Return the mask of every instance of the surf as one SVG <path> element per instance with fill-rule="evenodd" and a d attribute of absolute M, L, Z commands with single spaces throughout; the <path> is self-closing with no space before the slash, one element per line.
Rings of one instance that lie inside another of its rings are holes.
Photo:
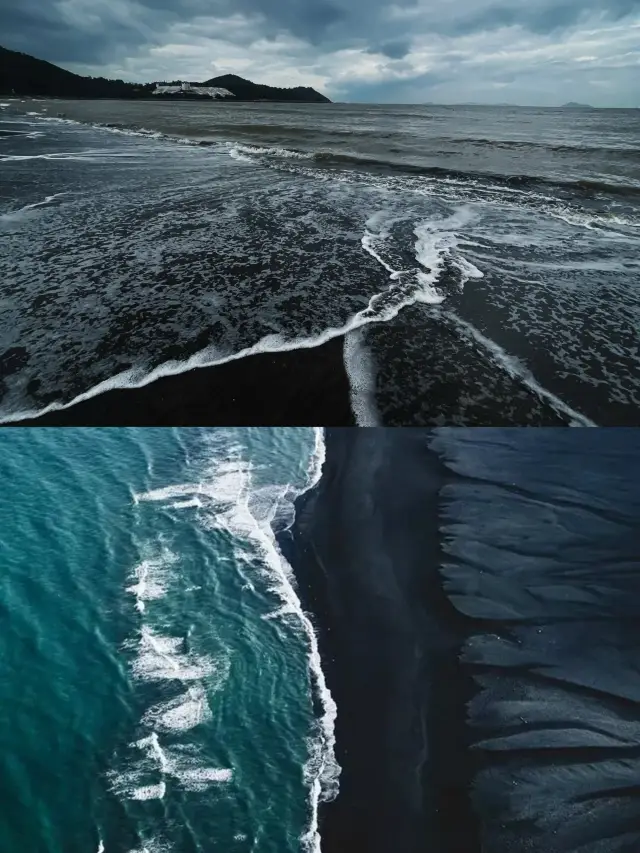
<path fill-rule="evenodd" d="M 315 487 L 321 478 L 325 454 L 323 431 L 316 428 L 307 465 L 304 484 L 297 486 L 290 483 L 256 484 L 251 460 L 245 458 L 243 448 L 227 441 L 223 455 L 220 439 L 214 437 L 215 449 L 208 464 L 204 460 L 199 468 L 197 481 L 181 483 L 133 494 L 135 504 L 158 504 L 179 512 L 195 510 L 197 523 L 204 530 L 224 530 L 261 560 L 261 571 L 251 579 L 250 591 L 266 583 L 269 594 L 278 602 L 267 618 L 286 621 L 293 619 L 302 632 L 307 648 L 309 673 L 311 688 L 319 703 L 320 712 L 308 742 L 308 757 L 304 769 L 304 776 L 309 795 L 309 822 L 300 840 L 304 850 L 314 853 L 321 851 L 318 821 L 319 804 L 334 799 L 338 791 L 340 769 L 334 754 L 336 709 L 323 672 L 315 629 L 298 596 L 292 571 L 277 542 L 274 526 L 281 532 L 294 524 L 293 503 L 298 496 Z M 161 637 L 149 629 L 143 629 L 140 651 L 133 672 L 145 679 L 167 678 L 190 679 L 195 662 L 188 667 L 177 638 Z M 143 721 L 150 726 L 183 730 L 211 717 L 198 705 L 203 696 L 197 683 L 183 696 L 149 710 Z M 158 735 L 155 731 L 149 738 L 140 742 L 140 746 L 157 757 L 160 769 L 182 781 L 195 778 L 171 769 L 171 755 L 160 758 Z"/>

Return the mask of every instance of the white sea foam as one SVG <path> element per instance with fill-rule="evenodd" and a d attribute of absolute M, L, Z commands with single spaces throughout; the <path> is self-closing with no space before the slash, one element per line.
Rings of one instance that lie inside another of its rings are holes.
<path fill-rule="evenodd" d="M 157 762 L 159 768 L 162 773 L 166 773 L 170 772 L 172 766 L 167 756 L 161 746 L 159 740 L 157 733 L 154 731 L 148 736 L 137 741 L 133 745 L 142 750 L 146 751 L 149 757 L 153 757 Z"/>
<path fill-rule="evenodd" d="M 365 224 L 365 232 L 361 240 L 361 244 L 364 250 L 374 258 L 389 273 L 392 280 L 397 280 L 400 276 L 412 273 L 414 269 L 402 270 L 396 270 L 384 259 L 381 253 L 386 247 L 387 241 L 390 237 L 390 227 L 398 220 L 384 211 L 378 211 L 368 218 Z"/>
<path fill-rule="evenodd" d="M 211 719 L 212 715 L 207 700 L 206 691 L 202 684 L 197 683 L 188 689 L 185 693 L 170 700 L 154 706 L 145 713 L 142 721 L 144 725 L 167 731 L 187 731 Z"/>
<path fill-rule="evenodd" d="M 214 462 L 197 483 L 177 485 L 151 491 L 137 496 L 138 501 L 171 501 L 191 495 L 202 501 L 201 523 L 212 529 L 225 529 L 242 541 L 248 542 L 261 557 L 270 589 L 282 603 L 271 616 L 293 616 L 303 629 L 308 643 L 310 676 L 323 708 L 316 735 L 309 745 L 309 758 L 305 768 L 305 776 L 310 792 L 312 818 L 302 840 L 305 850 L 319 852 L 318 803 L 332 799 L 337 795 L 340 770 L 334 755 L 336 706 L 325 681 L 315 630 L 297 595 L 293 573 L 280 551 L 271 524 L 278 512 L 279 502 L 292 500 L 304 491 L 316 485 L 321 476 L 325 453 L 323 432 L 319 428 L 315 433 L 314 447 L 309 466 L 306 487 L 300 491 L 287 484 L 256 488 L 253 484 L 252 466 L 240 458 L 233 458 L 236 448 L 226 448 L 226 462 Z M 186 784 L 203 784 L 201 776 L 185 775 L 173 767 L 170 772 Z"/>
<path fill-rule="evenodd" d="M 156 782 L 149 783 L 149 778 L 151 771 L 157 776 L 157 767 L 152 771 L 148 770 L 149 761 L 145 760 L 144 766 L 138 766 L 121 773 L 111 771 L 108 775 L 112 791 L 122 798 L 130 800 L 144 800 L 163 799 L 166 793 L 166 782 L 162 779 Z"/>
<path fill-rule="evenodd" d="M 161 782 L 153 785 L 142 786 L 135 788 L 128 793 L 127 798 L 134 800 L 143 801 L 157 799 L 163 799 L 166 792 L 166 784 Z"/>
<path fill-rule="evenodd" d="M 47 206 L 56 199 L 65 195 L 65 192 L 60 192 L 46 197 L 42 201 L 29 204 L 16 210 L 0 215 L 0 221 L 13 221 L 21 219 L 26 215 L 29 215 L 31 211 Z"/>
<path fill-rule="evenodd" d="M 203 791 L 215 784 L 227 782 L 233 778 L 233 771 L 228 768 L 218 768 L 202 766 L 198 764 L 199 759 L 177 749 L 163 748 L 160 743 L 158 735 L 154 730 L 151 735 L 138 741 L 133 745 L 145 753 L 148 758 L 155 762 L 158 771 L 165 777 L 174 778 L 185 790 L 198 791 Z M 161 785 L 166 785 L 163 778 Z M 161 790 L 163 797 L 165 789 Z M 146 786 L 150 789 L 155 786 Z"/>
<path fill-rule="evenodd" d="M 547 403 L 560 415 L 568 418 L 573 426 L 579 426 L 592 427 L 597 425 L 588 418 L 575 410 L 539 383 L 524 364 L 517 358 L 509 354 L 498 344 L 484 335 L 471 324 L 454 313 L 449 311 L 444 311 L 441 316 L 450 323 L 469 340 L 480 345 L 496 364 L 510 376 L 519 381 L 532 391 L 537 397 Z"/>
<path fill-rule="evenodd" d="M 205 767 L 198 767 L 196 768 L 181 770 L 175 770 L 173 774 L 186 790 L 197 791 L 202 791 L 207 790 L 213 784 L 229 782 L 233 777 L 232 769 Z"/>
<path fill-rule="evenodd" d="M 173 503 L 168 505 L 168 508 L 173 509 L 195 508 L 199 508 L 203 505 L 199 498 L 192 498 L 187 500 L 181 501 L 177 501 Z"/>
<path fill-rule="evenodd" d="M 476 214 L 472 208 L 465 206 L 459 208 L 450 216 L 440 220 L 426 220 L 416 225 L 414 232 L 417 239 L 415 246 L 416 258 L 421 265 L 429 271 L 425 272 L 421 270 L 417 273 L 418 279 L 423 285 L 426 297 L 418 300 L 432 303 L 436 301 L 431 294 L 438 295 L 435 285 L 447 260 L 457 267 L 461 274 L 460 288 L 471 278 L 482 278 L 484 274 L 476 267 L 457 252 L 458 242 L 457 231 L 475 220 Z"/>
<path fill-rule="evenodd" d="M 364 339 L 365 332 L 363 327 L 352 331 L 345 335 L 343 352 L 345 369 L 349 380 L 351 399 L 351 406 L 358 427 L 373 427 L 381 425 L 381 419 L 377 408 L 375 396 L 376 384 L 376 369 L 372 354 Z"/>
<path fill-rule="evenodd" d="M 275 146 L 267 147 L 254 146 L 238 143 L 234 143 L 229 146 L 229 154 L 236 159 L 249 159 L 253 156 L 265 155 L 288 159 L 300 159 L 304 160 L 313 158 L 313 153 L 308 153 L 300 152 L 285 148 Z"/>
<path fill-rule="evenodd" d="M 408 288 L 403 286 L 410 301 L 404 302 L 403 307 L 411 302 L 422 302 L 428 304 L 438 304 L 444 301 L 444 295 L 437 289 L 436 285 L 447 262 L 456 267 L 461 273 L 460 288 L 471 278 L 481 278 L 484 274 L 458 252 L 459 241 L 457 232 L 476 218 L 475 212 L 469 205 L 457 208 L 452 215 L 439 219 L 430 219 L 415 224 L 415 258 L 420 266 L 404 270 L 396 269 L 385 259 L 384 255 L 389 247 L 391 225 L 398 220 L 379 211 L 367 220 L 365 232 L 361 242 L 364 249 L 389 272 L 392 282 L 407 278 L 415 283 Z"/>
<path fill-rule="evenodd" d="M 164 134 L 159 131 L 157 131 L 145 128 L 119 128 L 96 124 L 93 125 L 93 127 L 110 132 L 128 136 L 136 136 L 154 139 L 159 139 L 164 138 Z"/>
<path fill-rule="evenodd" d="M 8 423 L 66 409 L 111 390 L 123 388 L 138 388 L 143 387 L 163 377 L 181 374 L 195 368 L 222 365 L 255 354 L 285 352 L 315 348 L 368 324 L 386 322 L 397 316 L 402 309 L 417 302 L 440 303 L 444 297 L 438 293 L 433 285 L 444 263 L 443 254 L 450 254 L 446 234 L 462 224 L 457 214 L 453 216 L 429 225 L 429 236 L 419 237 L 420 263 L 432 263 L 432 269 L 429 274 L 420 269 L 417 277 L 415 269 L 408 271 L 393 271 L 390 276 L 391 284 L 387 289 L 372 296 L 367 307 L 351 316 L 342 326 L 325 328 L 320 334 L 310 337 L 289 339 L 280 334 L 267 335 L 251 346 L 230 354 L 222 354 L 213 347 L 208 347 L 181 361 L 168 361 L 151 370 L 140 367 L 134 367 L 108 378 L 66 403 L 54 402 L 42 409 L 10 413 L 4 416 L 2 422 Z M 434 242 L 434 234 L 439 234 L 438 227 L 444 231 L 443 244 L 434 245 L 434 254 L 432 258 L 428 255 L 428 240 Z M 174 497 L 183 497 L 186 492 L 177 492 Z M 390 268 L 381 260 L 386 269 Z"/>
<path fill-rule="evenodd" d="M 0 155 L 0 162 L 17 162 L 35 160 L 66 159 L 78 159 L 78 155 L 68 153 L 56 154 L 58 155 L 48 154 L 26 155 Z"/>
<path fill-rule="evenodd" d="M 229 156 L 235 160 L 247 162 L 254 163 L 253 158 L 244 153 L 240 151 L 239 147 L 233 145 L 229 150 Z"/>
<path fill-rule="evenodd" d="M 104 853 L 105 851 L 105 847 L 102 838 L 100 838 L 97 853 Z M 0 106 L 2 106 L 1 103 Z"/>
<path fill-rule="evenodd" d="M 128 851 L 128 853 L 170 853 L 171 847 L 166 843 L 154 838 L 153 839 L 145 840 L 142 847 Z"/>
<path fill-rule="evenodd" d="M 183 644 L 182 638 L 159 635 L 144 624 L 141 629 L 138 645 L 138 655 L 132 663 L 132 670 L 134 677 L 141 680 L 156 681 L 163 680 L 196 681 L 209 676 L 216 672 L 216 664 L 211 658 L 192 654 L 186 654 L 180 651 Z"/>
<path fill-rule="evenodd" d="M 177 561 L 177 556 L 165 548 L 160 556 L 142 560 L 134 569 L 132 573 L 135 583 L 125 589 L 136 597 L 136 607 L 140 613 L 145 613 L 145 602 L 162 598 L 166 592 L 168 579 L 167 575 L 169 567 Z"/>

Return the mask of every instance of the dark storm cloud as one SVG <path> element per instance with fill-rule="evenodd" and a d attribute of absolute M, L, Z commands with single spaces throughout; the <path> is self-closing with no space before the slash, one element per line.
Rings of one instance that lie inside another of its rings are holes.
<path fill-rule="evenodd" d="M 115 4 L 101 0 L 52 0 L 24 0 L 18 4 L 13 0 L 0 0 L 0 42 L 3 46 L 37 55 L 52 61 L 84 62 L 96 65 L 128 54 L 132 47 L 153 44 L 155 34 L 160 44 L 163 33 L 173 24 L 189 23 L 201 17 L 213 16 L 228 17 L 243 13 L 256 22 L 248 41 L 262 36 L 268 38 L 287 31 L 313 44 L 319 44 L 326 39 L 328 30 L 336 26 L 347 17 L 345 10 L 326 0 L 212 0 L 123 0 Z M 219 36 L 225 37 L 224 29 Z"/>
<path fill-rule="evenodd" d="M 614 21 L 640 10 L 640 0 L 582 0 L 570 2 L 553 3 L 546 0 L 540 0 L 525 5 L 491 4 L 476 12 L 467 13 L 462 8 L 458 14 L 442 24 L 442 30 L 450 34 L 469 34 L 481 31 L 493 30 L 501 27 L 519 25 L 533 33 L 545 34 L 574 25 L 589 15 L 598 12 Z"/>
<path fill-rule="evenodd" d="M 557 98 L 558 85 L 572 85 L 581 73 L 584 83 L 576 82 L 572 99 L 588 101 L 591 86 L 602 87 L 595 92 L 622 91 L 634 99 L 634 57 L 639 47 L 636 29 L 619 26 L 617 35 L 606 35 L 609 24 L 640 12 L 640 0 L 386 0 L 0 0 L 0 43 L 80 71 L 139 79 L 174 79 L 187 74 L 196 78 L 205 68 L 238 71 L 283 86 L 298 72 L 341 99 L 414 101 L 445 98 L 491 97 L 491 91 L 512 85 L 513 98 L 539 93 L 547 102 Z M 535 86 L 522 78 L 529 68 L 535 77 Z M 499 31 L 505 27 L 521 27 L 506 37 Z"/>
<path fill-rule="evenodd" d="M 288 32 L 314 45 L 334 49 L 364 44 L 370 52 L 378 51 L 392 59 L 403 58 L 409 50 L 409 35 L 418 32 L 451 35 L 469 34 L 517 24 L 535 33 L 547 33 L 573 25 L 587 14 L 600 13 L 614 20 L 640 9 L 640 0 L 532 0 L 528 2 L 494 3 L 488 0 L 436 0 L 428 4 L 416 0 L 336 0 L 114 0 L 0 0 L 1 41 L 6 46 L 34 53 L 55 61 L 99 63 L 130 54 L 132 48 L 161 42 L 163 33 L 173 24 L 191 22 L 199 17 L 245 15 L 252 21 L 253 37 L 274 37 L 279 32 Z M 389 15 L 393 5 L 399 14 Z"/>
<path fill-rule="evenodd" d="M 396 39 L 396 40 L 384 42 L 379 44 L 375 44 L 370 47 L 370 51 L 376 53 L 380 53 L 392 59 L 402 59 L 409 53 L 411 45 L 410 41 L 406 39 Z"/>
<path fill-rule="evenodd" d="M 575 24 L 586 15 L 600 13 L 613 21 L 640 10 L 640 0 L 537 0 L 502 2 L 483 0 L 436 0 L 429 2 L 422 0 L 203 0 L 197 0 L 185 5 L 176 0 L 141 0 L 148 8 L 158 8 L 159 4 L 168 9 L 180 8 L 183 18 L 197 9 L 200 14 L 243 12 L 248 15 L 258 13 L 263 16 L 267 27 L 283 28 L 313 44 L 341 45 L 368 37 L 370 44 L 377 43 L 406 47 L 408 36 L 416 26 L 419 30 L 445 34 L 468 33 L 519 24 L 533 32 L 546 33 Z M 392 6 L 408 13 L 404 21 L 402 13 L 397 21 L 391 21 L 388 13 Z M 400 58 L 401 54 L 395 53 L 392 58 Z"/>
<path fill-rule="evenodd" d="M 18 4 L 12 0 L 0 0 L 0 44 L 5 47 L 30 53 L 54 62 L 82 62 L 97 64 L 108 61 L 150 40 L 150 30 L 137 26 L 134 18 L 128 19 L 125 3 L 119 15 L 105 12 L 105 4 L 99 2 L 83 4 L 81 8 L 86 11 L 93 6 L 91 20 L 80 14 L 74 15 L 75 4 L 63 4 L 53 3 L 48 0 L 22 0 Z M 156 24 L 159 28 L 176 13 L 156 12 Z"/>

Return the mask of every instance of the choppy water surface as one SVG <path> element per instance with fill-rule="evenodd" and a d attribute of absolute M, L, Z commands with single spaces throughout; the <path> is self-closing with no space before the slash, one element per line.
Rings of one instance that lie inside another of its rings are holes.
<path fill-rule="evenodd" d="M 311 853 L 318 850 L 317 804 L 336 795 L 338 771 L 332 745 L 335 709 L 324 684 L 314 636 L 293 589 L 290 568 L 280 555 L 272 532 L 292 524 L 294 496 L 317 480 L 324 450 L 320 434 L 311 431 L 42 430 L 21 429 L 0 435 L 0 544 L 2 553 L 0 658 L 2 662 L 0 749 L 0 849 L 58 853 L 182 853 L 217 849 L 242 853 Z"/>
<path fill-rule="evenodd" d="M 640 398 L 638 275 L 640 268 L 640 113 L 636 110 L 568 110 L 470 107 L 6 101 L 0 112 L 0 268 L 3 279 L 0 322 L 0 415 L 6 419 L 69 401 L 96 388 L 137 384 L 149 377 L 256 352 L 310 345 L 347 332 L 344 360 L 352 382 L 354 409 L 360 423 L 416 424 L 637 423 Z"/>

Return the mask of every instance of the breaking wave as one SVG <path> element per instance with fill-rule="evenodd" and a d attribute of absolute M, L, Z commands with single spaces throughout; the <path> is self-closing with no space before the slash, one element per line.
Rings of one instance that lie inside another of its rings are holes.
<path fill-rule="evenodd" d="M 291 568 L 282 554 L 275 538 L 274 523 L 284 530 L 294 524 L 293 500 L 315 486 L 321 477 L 325 451 L 323 431 L 316 428 L 314 447 L 308 466 L 306 484 L 300 489 L 289 483 L 257 486 L 251 462 L 242 458 L 242 449 L 232 445 L 225 445 L 222 462 L 217 445 L 215 456 L 199 473 L 198 482 L 178 484 L 135 495 L 136 502 L 158 502 L 173 507 L 199 507 L 198 521 L 205 529 L 226 531 L 259 555 L 268 587 L 280 604 L 268 618 L 293 618 L 302 629 L 308 646 L 308 663 L 311 683 L 321 709 L 316 729 L 308 744 L 309 756 L 303 773 L 309 790 L 311 816 L 308 827 L 301 840 L 306 850 L 319 853 L 318 807 L 320 802 L 329 801 L 337 795 L 340 770 L 334 755 L 336 707 L 325 681 L 314 626 L 302 607 Z M 179 639 L 159 636 L 147 630 L 140 637 L 141 650 L 134 669 L 138 676 L 147 679 L 165 678 L 194 681 L 208 674 L 206 662 L 184 659 Z M 147 711 L 145 722 L 161 729 L 184 729 L 198 723 L 206 713 L 203 694 L 197 684 L 181 696 Z M 160 747 L 156 730 L 138 743 L 157 763 L 164 775 L 171 775 L 183 783 L 198 785 L 210 781 L 190 767 L 184 772 L 168 752 Z"/>

